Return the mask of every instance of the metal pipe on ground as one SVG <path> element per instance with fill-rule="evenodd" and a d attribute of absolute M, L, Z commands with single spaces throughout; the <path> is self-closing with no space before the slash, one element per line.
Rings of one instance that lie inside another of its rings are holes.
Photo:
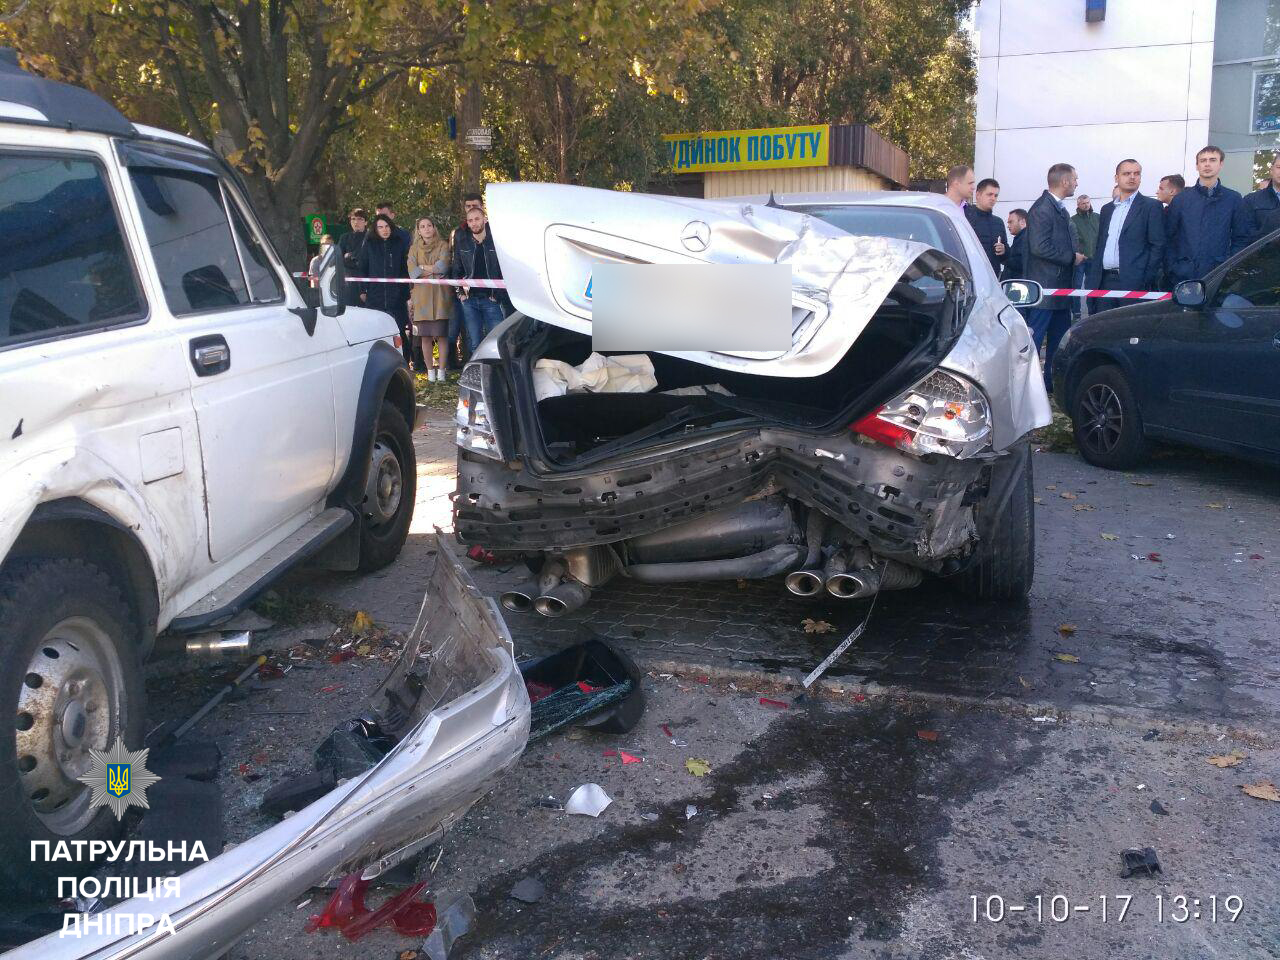
<path fill-rule="evenodd" d="M 633 564 L 625 568 L 626 574 L 636 580 L 649 583 L 666 583 L 747 579 L 761 579 L 786 573 L 802 559 L 805 551 L 802 546 L 791 544 L 779 544 L 765 550 L 743 557 L 715 560 Z"/>
<path fill-rule="evenodd" d="M 215 657 L 243 655 L 249 653 L 252 641 L 251 631 L 240 631 L 228 634 L 210 633 L 193 636 L 185 640 L 185 653 L 190 656 L 206 656 Z"/>

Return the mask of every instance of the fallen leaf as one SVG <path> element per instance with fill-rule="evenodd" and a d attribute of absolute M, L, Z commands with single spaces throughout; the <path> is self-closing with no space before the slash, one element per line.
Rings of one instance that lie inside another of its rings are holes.
<path fill-rule="evenodd" d="M 1151 487 L 1155 485 L 1154 482 L 1148 481 L 1135 480 L 1130 482 L 1132 485 L 1142 487 Z"/>
<path fill-rule="evenodd" d="M 806 633 L 817 634 L 824 634 L 834 631 L 835 627 L 830 623 L 824 620 L 815 620 L 811 618 L 805 618 L 801 623 Z"/>
<path fill-rule="evenodd" d="M 415 950 L 403 950 L 397 956 L 397 960 L 416 960 L 419 956 L 419 952 Z"/>
<path fill-rule="evenodd" d="M 1023 677 L 1019 675 L 1018 679 L 1023 688 L 1030 690 L 1032 685 Z"/>
<path fill-rule="evenodd" d="M 1045 489 L 1051 491 L 1056 491 L 1057 487 L 1056 484 L 1050 484 L 1046 485 Z"/>
<path fill-rule="evenodd" d="M 1060 495 L 1061 498 L 1068 500 L 1072 500 L 1076 499 L 1076 494 L 1069 492 L 1062 492 Z"/>
<path fill-rule="evenodd" d="M 1055 653 L 1055 659 L 1066 663 L 1079 663 L 1080 661 L 1079 657 L 1075 655 L 1067 653 Z"/>
<path fill-rule="evenodd" d="M 356 655 L 365 656 L 369 654 L 372 648 L 371 645 L 366 643 L 367 644 L 361 644 L 356 647 Z"/>
<path fill-rule="evenodd" d="M 1257 783 L 1241 785 L 1241 790 L 1247 795 L 1259 799 L 1275 802 L 1280 802 L 1280 792 L 1274 783 L 1268 780 L 1261 780 Z"/>
<path fill-rule="evenodd" d="M 1205 505 L 1208 507 L 1206 508 L 1219 510 L 1224 508 L 1224 505 L 1220 503 L 1209 503 Z"/>
<path fill-rule="evenodd" d="M 1162 562 L 1162 558 L 1160 553 L 1155 552 L 1151 552 L 1153 553 L 1148 553 L 1146 559 L 1149 561 L 1158 563 Z"/>
<path fill-rule="evenodd" d="M 1077 504 L 1073 506 L 1073 510 L 1078 511 L 1094 511 L 1095 509 L 1092 505 L 1088 504 Z"/>
<path fill-rule="evenodd" d="M 1044 500 L 1040 497 L 1033 497 L 1033 499 L 1034 503 L 1039 504 L 1043 504 Z"/>
<path fill-rule="evenodd" d="M 709 773 L 711 769 L 710 765 L 707 760 L 691 757 L 686 759 L 685 764 L 687 772 L 696 777 L 702 777 Z"/>
<path fill-rule="evenodd" d="M 577 685 L 582 692 L 587 694 L 598 692 L 602 689 L 594 686 L 584 681 L 578 681 Z"/>
<path fill-rule="evenodd" d="M 1115 541 L 1119 540 L 1118 535 L 1110 533 L 1103 533 L 1100 535 L 1102 540 L 1107 541 Z"/>
<path fill-rule="evenodd" d="M 1071 623 L 1062 623 L 1057 627 L 1058 632 L 1064 635 L 1070 635 L 1075 633 L 1077 629 L 1076 625 Z"/>
<path fill-rule="evenodd" d="M 374 623 L 369 614 L 363 611 L 357 611 L 352 620 L 351 629 L 352 633 L 358 635 L 362 635 L 368 632 L 374 627 Z"/>
<path fill-rule="evenodd" d="M 920 739 L 931 742 L 938 741 L 939 735 L 936 731 L 928 730 L 917 730 L 917 737 Z"/>
<path fill-rule="evenodd" d="M 1223 769 L 1237 766 L 1248 756 L 1239 750 L 1235 750 L 1228 754 L 1212 756 L 1206 759 L 1208 763 L 1215 766 Z"/>

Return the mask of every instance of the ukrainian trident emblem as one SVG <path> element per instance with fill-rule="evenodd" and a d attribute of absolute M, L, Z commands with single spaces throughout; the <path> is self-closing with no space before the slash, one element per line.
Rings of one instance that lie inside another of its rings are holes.
<path fill-rule="evenodd" d="M 149 810 L 146 789 L 162 779 L 145 768 L 149 750 L 129 751 L 120 738 L 108 751 L 90 750 L 91 765 L 88 771 L 77 779 L 91 788 L 91 807 L 105 806 L 110 808 L 117 818 L 121 819 L 129 806 L 135 805 Z"/>

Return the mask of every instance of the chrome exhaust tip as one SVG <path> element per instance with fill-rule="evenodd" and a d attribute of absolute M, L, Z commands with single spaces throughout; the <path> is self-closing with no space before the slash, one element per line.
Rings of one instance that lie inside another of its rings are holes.
<path fill-rule="evenodd" d="M 856 575 L 849 573 L 839 573 L 828 578 L 825 583 L 825 588 L 829 595 L 838 599 L 856 599 L 870 595 L 871 591 L 867 589 L 867 584 Z"/>
<path fill-rule="evenodd" d="M 591 590 L 582 584 L 572 581 L 566 581 L 534 600 L 534 609 L 540 614 L 549 618 L 560 618 L 580 608 L 590 599 Z"/>
<path fill-rule="evenodd" d="M 501 594 L 500 601 L 502 607 L 510 611 L 523 613 L 531 611 L 534 607 L 538 592 L 537 585 L 533 583 L 525 583 L 517 586 Z"/>
<path fill-rule="evenodd" d="M 251 651 L 252 635 L 250 630 L 227 634 L 215 633 L 200 634 L 189 638 L 185 641 L 185 653 L 190 656 L 221 657 L 246 655 Z"/>
<path fill-rule="evenodd" d="M 819 570 L 797 570 L 787 575 L 784 582 L 787 590 L 793 595 L 801 597 L 814 597 L 823 590 L 823 572 Z"/>

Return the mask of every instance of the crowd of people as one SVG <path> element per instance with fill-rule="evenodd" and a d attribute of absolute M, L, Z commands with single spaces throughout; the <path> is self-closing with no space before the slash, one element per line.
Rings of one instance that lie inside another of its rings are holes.
<path fill-rule="evenodd" d="M 401 330 L 404 355 L 411 368 L 434 381 L 446 379 L 446 370 L 460 368 L 485 336 L 512 310 L 505 290 L 481 286 L 420 284 L 375 281 L 419 279 L 501 280 L 502 275 L 481 195 L 469 192 L 463 199 L 463 219 L 446 238 L 429 215 L 416 218 L 412 233 L 397 224 L 391 203 L 379 203 L 371 220 L 363 207 L 349 212 L 350 232 L 340 237 L 337 244 L 348 276 L 362 278 L 348 282 L 347 301 L 382 311 L 393 317 Z M 327 234 L 321 241 L 321 249 L 334 241 Z M 320 256 L 313 260 L 310 272 L 315 275 Z"/>
<path fill-rule="evenodd" d="M 955 165 L 948 173 L 945 196 L 962 207 L 998 278 L 1032 279 L 1046 289 L 1080 289 L 1118 291 L 1170 291 L 1180 281 L 1200 278 L 1258 238 L 1280 227 L 1280 155 L 1272 164 L 1269 179 L 1246 197 L 1220 183 L 1219 176 L 1225 153 L 1211 144 L 1196 154 L 1196 180 L 1189 186 L 1179 173 L 1162 177 L 1154 197 L 1141 194 L 1142 166 L 1135 158 L 1118 162 L 1111 199 L 1096 212 L 1088 195 L 1075 195 L 1079 179 L 1072 165 L 1060 162 L 1048 168 L 1046 188 L 1028 209 L 1014 208 L 1003 222 L 993 211 L 1001 188 L 991 177 L 975 183 L 972 166 Z M 1044 374 L 1048 386 L 1053 356 L 1062 337 L 1080 311 L 1098 312 L 1122 305 L 1125 301 L 1114 298 L 1049 297 L 1024 313 L 1038 349 L 1044 349 Z M 1069 213 L 1065 203 L 1075 196 L 1075 213 Z"/>

